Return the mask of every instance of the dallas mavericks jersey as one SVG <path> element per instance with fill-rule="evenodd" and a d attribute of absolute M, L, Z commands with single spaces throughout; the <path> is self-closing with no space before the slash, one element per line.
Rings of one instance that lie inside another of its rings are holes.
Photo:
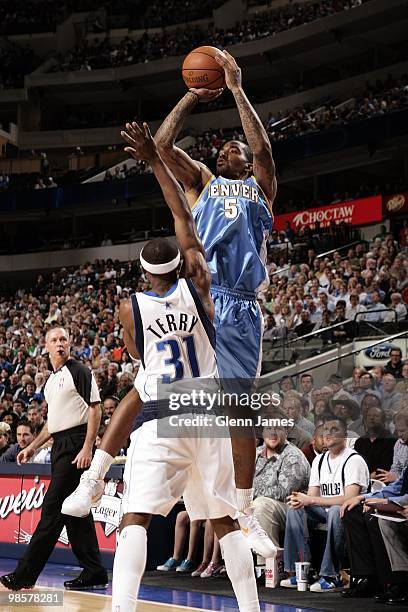
<path fill-rule="evenodd" d="M 238 291 L 254 293 L 268 277 L 265 266 L 266 258 L 266 237 L 271 231 L 273 218 L 265 196 L 253 175 L 245 180 L 232 180 L 219 176 L 213 176 L 205 187 L 192 211 L 198 233 L 205 249 L 207 262 L 211 272 L 213 285 Z"/>
<path fill-rule="evenodd" d="M 140 355 L 141 365 L 135 381 L 135 386 L 143 402 L 157 401 L 157 384 L 160 379 L 164 383 L 173 383 L 184 378 L 209 377 L 217 376 L 215 353 L 215 330 L 206 312 L 192 280 L 179 279 L 164 296 L 160 297 L 153 292 L 137 293 L 131 296 L 135 326 L 136 346 Z"/>

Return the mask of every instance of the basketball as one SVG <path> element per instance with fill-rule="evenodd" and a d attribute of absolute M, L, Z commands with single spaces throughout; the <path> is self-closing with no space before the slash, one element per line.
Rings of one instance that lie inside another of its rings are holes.
<path fill-rule="evenodd" d="M 217 63 L 214 56 L 220 50 L 211 46 L 202 46 L 195 49 L 188 54 L 183 62 L 182 71 L 183 79 L 188 88 L 196 88 L 217 89 L 225 87 L 224 69 Z"/>

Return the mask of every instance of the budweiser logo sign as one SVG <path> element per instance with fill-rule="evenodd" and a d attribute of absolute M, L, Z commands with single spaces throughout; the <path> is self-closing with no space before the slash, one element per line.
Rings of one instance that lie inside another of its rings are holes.
<path fill-rule="evenodd" d="M 406 197 L 402 194 L 397 194 L 388 200 L 386 204 L 386 209 L 387 207 L 388 212 L 392 212 L 394 213 L 398 211 L 403 208 L 406 202 Z"/>
<path fill-rule="evenodd" d="M 0 518 L 5 519 L 11 513 L 19 515 L 25 510 L 39 509 L 42 505 L 45 493 L 45 483 L 41 483 L 38 487 L 32 487 L 29 491 L 23 490 L 15 496 L 11 495 L 0 498 Z"/>
<path fill-rule="evenodd" d="M 334 206 L 330 208 L 325 208 L 309 211 L 306 210 L 299 213 L 293 218 L 293 222 L 296 228 L 304 226 L 313 226 L 318 223 L 322 226 L 327 226 L 333 221 L 337 223 L 343 222 L 347 223 L 351 223 L 353 218 L 354 204 L 339 206 Z"/>

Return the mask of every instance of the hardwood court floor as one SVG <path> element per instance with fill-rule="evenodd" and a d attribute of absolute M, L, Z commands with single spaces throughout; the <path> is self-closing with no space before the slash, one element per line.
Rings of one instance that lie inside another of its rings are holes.
<path fill-rule="evenodd" d="M 111 612 L 111 597 L 107 595 L 103 595 L 80 592 L 74 592 L 64 591 L 63 606 L 30 606 L 25 606 L 21 604 L 11 606 L 2 604 L 1 607 L 2 612 L 92 612 Z M 196 608 L 167 604 L 156 602 L 139 601 L 137 609 L 137 612 L 180 612 L 181 609 L 184 612 L 210 612 L 205 610 Z"/>

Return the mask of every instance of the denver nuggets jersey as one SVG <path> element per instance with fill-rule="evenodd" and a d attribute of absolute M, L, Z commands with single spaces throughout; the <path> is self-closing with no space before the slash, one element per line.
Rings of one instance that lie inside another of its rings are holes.
<path fill-rule="evenodd" d="M 215 354 L 215 330 L 206 312 L 192 280 L 179 279 L 164 296 L 160 297 L 153 292 L 137 293 L 131 296 L 135 328 L 136 346 L 140 355 L 141 365 L 135 381 L 135 386 L 143 402 L 154 402 L 157 398 L 157 382 L 170 383 L 186 378 L 207 377 L 217 377 Z"/>
<path fill-rule="evenodd" d="M 253 175 L 245 180 L 232 180 L 219 176 L 213 176 L 205 187 L 192 211 L 198 233 L 205 249 L 207 262 L 211 272 L 212 284 L 237 291 L 254 293 L 267 278 L 265 265 L 266 257 L 265 243 L 267 235 L 271 232 L 273 219 L 266 198 Z"/>

